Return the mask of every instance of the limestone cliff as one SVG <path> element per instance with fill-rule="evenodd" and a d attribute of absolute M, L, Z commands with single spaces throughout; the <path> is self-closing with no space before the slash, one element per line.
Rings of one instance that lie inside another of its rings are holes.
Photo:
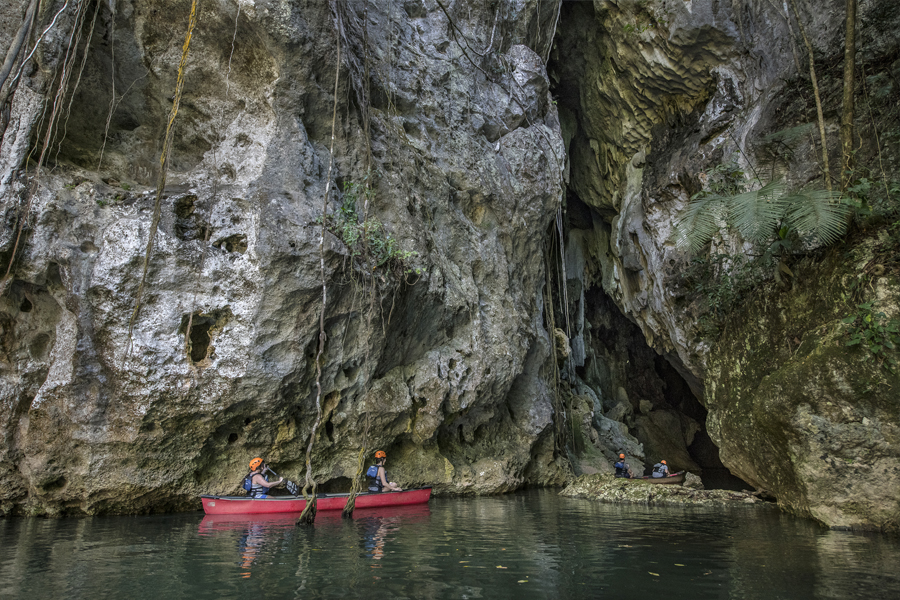
<path fill-rule="evenodd" d="M 356 473 L 359 447 L 387 449 L 392 458 L 392 476 L 406 485 L 431 483 L 444 492 L 495 492 L 564 480 L 567 466 L 554 458 L 549 387 L 541 375 L 550 340 L 542 323 L 543 250 L 546 228 L 562 200 L 564 153 L 555 105 L 550 101 L 544 65 L 557 8 L 537 1 L 473 11 L 460 2 L 443 11 L 430 1 L 374 2 L 203 1 L 191 43 L 169 172 L 143 300 L 130 341 L 128 331 L 152 220 L 161 141 L 172 101 L 191 2 L 138 0 L 103 3 L 83 2 L 41 4 L 41 28 L 59 15 L 18 85 L 3 146 L 4 258 L 12 253 L 17 215 L 28 212 L 28 228 L 2 299 L 2 428 L 0 504 L 4 512 L 55 513 L 137 512 L 195 507 L 198 493 L 235 491 L 250 457 L 263 454 L 285 474 L 300 474 L 316 410 L 315 359 L 322 299 L 318 220 L 326 192 L 338 43 L 341 47 L 334 158 L 327 210 L 338 213 L 350 184 L 372 184 L 368 215 L 406 260 L 401 271 L 384 265 L 362 271 L 341 238 L 326 233 L 324 269 L 328 288 L 321 383 L 324 414 L 314 452 L 314 475 L 328 490 L 345 486 Z M 66 63 L 70 34 L 81 33 L 67 104 L 40 173 L 23 160 L 28 151 L 40 152 L 57 75 Z M 3 5 L 4 31 L 14 32 L 27 1 Z M 183 340 L 189 318 L 192 322 L 190 351 Z M 89 53 L 80 72 L 81 50 L 89 37 Z"/>
<path fill-rule="evenodd" d="M 722 259 L 765 250 L 723 237 L 693 262 L 671 241 L 673 224 L 691 196 L 705 189 L 707 173 L 728 164 L 736 178 L 782 179 L 796 188 L 821 179 L 809 64 L 795 18 L 781 2 L 577 2 L 564 7 L 550 69 L 568 142 L 571 182 L 567 207 L 571 252 L 585 258 L 576 260 L 581 303 L 606 293 L 641 331 L 647 343 L 674 366 L 709 412 L 693 410 L 692 418 L 721 450 L 721 460 L 736 476 L 775 495 L 783 507 L 833 526 L 895 528 L 900 518 L 897 431 L 896 375 L 868 352 L 846 346 L 853 332 L 841 321 L 865 311 L 857 306 L 871 301 L 883 327 L 898 314 L 896 217 L 898 200 L 887 182 L 896 178 L 900 157 L 891 139 L 900 130 L 898 65 L 897 14 L 889 2 L 860 2 L 857 98 L 857 178 L 878 179 L 877 201 L 888 222 L 874 220 L 834 252 L 844 258 L 804 249 L 791 257 L 794 278 L 774 278 L 771 266 L 752 277 L 735 273 L 710 283 L 709 273 L 721 273 Z M 604 408 L 636 434 L 641 430 L 632 415 L 647 411 L 646 420 L 673 424 L 641 440 L 670 456 L 678 456 L 671 443 L 680 429 L 672 412 L 686 395 L 657 375 L 655 388 L 615 397 L 616 386 L 635 375 L 609 372 L 610 359 L 597 343 L 596 321 L 584 317 L 573 334 L 573 347 L 585 347 L 580 375 L 591 388 L 609 387 Z M 804 28 L 814 46 L 833 166 L 839 164 L 838 123 L 840 119 L 844 2 L 797 3 Z M 682 433 L 692 429 L 681 409 Z M 732 315 L 717 324 L 717 311 Z M 640 353 L 629 351 L 627 365 Z M 696 271 L 705 264 L 705 280 Z"/>
<path fill-rule="evenodd" d="M 198 493 L 235 491 L 250 456 L 261 454 L 290 476 L 300 472 L 316 412 L 316 371 L 321 368 L 323 418 L 313 452 L 313 472 L 326 490 L 347 488 L 361 447 L 389 451 L 393 476 L 405 485 L 432 484 L 442 493 L 490 493 L 563 482 L 570 474 L 609 470 L 613 455 L 624 450 L 637 469 L 666 456 L 677 469 L 730 472 L 775 496 L 784 508 L 834 526 L 895 529 L 899 521 L 896 374 L 858 348 L 845 346 L 861 303 L 888 320 L 898 315 L 897 227 L 871 219 L 833 251 L 809 245 L 783 258 L 793 277 L 764 273 L 744 287 L 698 284 L 695 261 L 671 242 L 673 222 L 718 167 L 801 186 L 821 178 L 805 50 L 787 5 L 767 0 L 628 0 L 587 2 L 398 0 L 202 0 L 178 99 L 175 90 L 191 1 L 38 2 L 26 52 L 42 37 L 22 70 L 12 50 L 30 0 L 16 0 L 0 8 L 1 51 L 10 50 L 16 89 L 2 115 L 0 258 L 12 267 L 0 298 L 0 487 L 0 511 L 47 515 L 195 508 Z M 890 0 L 860 1 L 858 164 L 880 165 L 858 176 L 885 182 L 884 203 L 892 202 L 889 180 L 898 172 L 900 17 Z M 800 17 L 815 50 L 833 159 L 837 158 L 843 1 L 799 2 Z M 128 335 L 151 230 L 166 120 L 176 99 L 180 104 L 142 306 Z M 724 235 L 699 259 L 702 263 L 761 250 Z M 351 242 L 364 215 L 373 229 L 381 259 Z M 325 355 L 316 365 L 325 268 Z M 319 259 L 323 201 L 329 227 Z"/>

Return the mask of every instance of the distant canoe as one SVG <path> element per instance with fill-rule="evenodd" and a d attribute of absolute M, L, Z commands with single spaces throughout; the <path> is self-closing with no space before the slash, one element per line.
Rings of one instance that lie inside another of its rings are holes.
<path fill-rule="evenodd" d="M 627 481 L 654 484 L 682 484 L 685 480 L 685 472 L 680 472 L 668 476 L 656 478 L 650 477 L 645 477 L 625 479 Z"/>
<path fill-rule="evenodd" d="M 253 498 L 245 496 L 225 496 L 201 495 L 204 512 L 209 515 L 236 514 L 263 514 L 301 512 L 305 507 L 306 501 L 303 497 L 291 496 L 275 496 L 267 498 Z M 366 492 L 358 494 L 355 501 L 355 508 L 367 508 L 423 504 L 429 501 L 432 488 L 427 487 L 397 492 L 384 492 L 378 493 Z M 350 494 L 342 494 L 317 494 L 317 511 L 342 510 Z"/>

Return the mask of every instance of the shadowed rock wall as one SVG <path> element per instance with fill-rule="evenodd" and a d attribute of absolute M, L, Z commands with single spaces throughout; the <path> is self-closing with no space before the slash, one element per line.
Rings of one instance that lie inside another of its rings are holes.
<path fill-rule="evenodd" d="M 598 297 L 591 289 L 601 288 L 642 331 L 648 345 L 670 362 L 709 411 L 708 431 L 726 467 L 752 485 L 772 491 L 783 507 L 833 526 L 896 528 L 900 513 L 895 498 L 900 487 L 895 430 L 900 421 L 893 399 L 896 375 L 845 344 L 849 336 L 837 317 L 855 313 L 857 303 L 870 301 L 889 319 L 897 315 L 897 263 L 891 256 L 897 240 L 880 227 L 848 241 L 839 252 L 855 257 L 844 266 L 813 252 L 797 270 L 797 288 L 765 284 L 740 299 L 722 329 L 704 330 L 712 288 L 702 292 L 685 285 L 690 259 L 670 240 L 674 224 L 690 197 L 704 188 L 706 172 L 734 158 L 742 171 L 798 187 L 821 179 L 817 136 L 806 135 L 773 154 L 772 142 L 785 138 L 784 131 L 813 131 L 815 115 L 806 54 L 794 19 L 779 2 L 662 1 L 571 3 L 563 5 L 559 37 L 548 67 L 569 149 L 571 180 L 567 210 L 570 244 L 579 246 L 584 259 L 583 298 Z M 897 102 L 900 85 L 894 74 L 900 49 L 888 30 L 899 25 L 891 2 L 860 2 L 857 68 L 868 74 L 857 78 L 858 163 L 879 166 L 854 175 L 892 179 L 900 169 L 896 145 L 883 141 L 898 132 Z M 844 2 L 798 2 L 803 24 L 814 46 L 824 102 L 832 166 L 840 163 L 838 134 L 843 53 Z M 653 436 L 633 421 L 634 399 L 614 415 L 635 435 L 643 429 L 644 453 L 672 434 L 675 426 Z M 592 341 L 604 333 L 587 327 L 573 335 L 573 347 L 584 347 L 586 364 L 603 358 Z M 762 254 L 761 250 L 726 237 L 702 254 Z"/>

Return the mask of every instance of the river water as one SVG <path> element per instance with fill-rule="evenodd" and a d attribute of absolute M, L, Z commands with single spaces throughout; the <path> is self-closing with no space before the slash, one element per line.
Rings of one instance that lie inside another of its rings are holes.
<path fill-rule="evenodd" d="M 823 530 L 811 522 L 784 515 L 773 509 L 739 506 L 727 509 L 671 508 L 614 506 L 558 497 L 554 491 L 543 490 L 498 497 L 456 499 L 436 498 L 424 506 L 357 511 L 352 521 L 321 511 L 313 527 L 295 527 L 296 516 L 205 517 L 200 513 L 134 517 L 100 517 L 56 520 L 12 518 L 0 520 L 0 598 L 134 599 L 293 598 L 614 598 L 721 599 L 900 598 L 900 539 L 885 536 Z"/>

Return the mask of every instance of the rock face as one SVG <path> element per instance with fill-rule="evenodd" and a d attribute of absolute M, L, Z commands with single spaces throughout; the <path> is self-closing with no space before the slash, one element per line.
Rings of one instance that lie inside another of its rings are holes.
<path fill-rule="evenodd" d="M 661 0 L 634 2 L 499 2 L 215 0 L 202 2 L 184 70 L 184 95 L 175 94 L 190 2 L 133 0 L 93 3 L 40 2 L 31 39 L 47 31 L 24 69 L 10 49 L 12 102 L 0 108 L 1 259 L 12 267 L 0 295 L 0 511 L 39 514 L 137 512 L 195 507 L 198 493 L 236 491 L 249 457 L 262 454 L 284 474 L 301 473 L 318 406 L 323 410 L 312 459 L 313 474 L 326 490 L 348 488 L 360 448 L 388 450 L 392 477 L 404 485 L 433 484 L 439 493 L 491 493 L 564 482 L 572 473 L 608 472 L 619 451 L 638 469 L 666 457 L 673 468 L 697 473 L 726 467 L 794 512 L 840 527 L 898 528 L 896 375 L 882 364 L 897 350 L 859 350 L 843 345 L 867 315 L 886 324 L 897 315 L 897 228 L 877 221 L 838 250 L 844 262 L 807 243 L 803 255 L 784 255 L 794 277 L 760 275 L 751 286 L 702 287 L 692 275 L 690 257 L 670 240 L 675 221 L 693 195 L 711 185 L 707 173 L 729 166 L 734 178 L 782 179 L 795 188 L 821 179 L 813 102 L 796 21 L 780 3 Z M 887 184 L 900 165 L 895 139 L 900 127 L 897 31 L 900 17 L 891 0 L 860 3 L 857 162 L 873 167 L 860 184 L 868 206 L 880 203 L 871 181 L 884 179 L 883 203 L 895 202 Z M 798 2 L 805 31 L 815 45 L 829 144 L 838 149 L 844 2 Z M 131 323 L 155 219 L 162 140 L 176 99 L 179 107 L 140 310 Z M 725 234 L 700 258 L 716 273 L 735 256 L 764 251 Z M 16 0 L 0 8 L 1 39 L 15 39 L 30 1 Z M 325 327 L 324 353 L 318 357 L 320 315 Z"/>
<path fill-rule="evenodd" d="M 824 260 L 808 259 L 798 265 L 798 280 L 789 293 L 774 287 L 762 291 L 768 300 L 749 304 L 746 310 L 733 316 L 711 359 L 707 404 L 710 411 L 709 426 L 714 438 L 719 441 L 723 459 L 742 479 L 775 495 L 781 505 L 836 527 L 897 529 L 900 492 L 900 408 L 896 400 L 900 376 L 864 345 L 847 351 L 848 331 L 859 326 L 843 323 L 849 306 L 873 303 L 885 311 L 882 323 L 900 317 L 900 280 L 896 263 L 892 275 L 872 276 L 881 260 L 900 251 L 898 241 L 883 235 L 880 240 L 863 244 L 846 256 L 831 255 Z M 872 312 L 859 309 L 861 322 Z M 868 282 L 854 290 L 853 280 Z"/>
<path fill-rule="evenodd" d="M 433 483 L 439 492 L 496 492 L 564 480 L 567 464 L 553 457 L 551 390 L 541 374 L 551 343 L 542 323 L 543 242 L 564 190 L 564 148 L 543 65 L 555 12 L 549 3 L 525 2 L 506 10 L 469 12 L 460 4 L 443 11 L 421 1 L 377 3 L 202 2 L 189 52 L 168 177 L 141 306 L 129 340 L 129 328 L 152 220 L 161 141 L 171 103 L 191 3 L 133 1 L 101 4 L 75 98 L 41 170 L 13 171 L 31 145 L 41 150 L 41 105 L 31 100 L 55 94 L 49 74 L 64 64 L 68 32 L 79 22 L 87 40 L 93 14 L 64 9 L 36 69 L 19 82 L 4 143 L 4 258 L 12 253 L 17 212 L 29 202 L 30 221 L 2 299 L 1 511 L 42 514 L 150 511 L 194 507 L 198 493 L 236 491 L 250 457 L 263 454 L 285 474 L 300 473 L 316 412 L 316 358 L 324 272 L 328 290 L 324 319 L 327 340 L 320 364 L 322 419 L 313 454 L 314 477 L 328 489 L 350 485 L 360 447 L 389 451 L 392 477 L 406 485 Z M 331 173 L 327 212 L 337 213 L 354 185 L 369 181 L 373 191 L 366 206 L 361 195 L 355 210 L 384 225 L 381 241 L 406 258 L 368 266 L 332 233 L 326 233 L 320 266 L 318 219 Z M 329 170 L 337 45 L 341 44 L 333 170 Z M 4 28 L 24 11 L 25 2 L 3 8 Z M 40 18 L 46 25 L 64 3 L 46 3 Z M 105 125 L 113 93 L 116 101 L 107 135 Z"/>
<path fill-rule="evenodd" d="M 764 181 L 780 178 L 796 188 L 821 179 L 817 139 L 808 134 L 816 125 L 806 54 L 794 19 L 777 2 L 660 2 L 574 3 L 563 6 L 558 42 L 549 67 L 569 149 L 571 180 L 567 209 L 570 246 L 578 246 L 585 266 L 574 287 L 583 288 L 582 299 L 606 294 L 640 330 L 649 345 L 672 365 L 709 411 L 708 419 L 692 417 L 721 450 L 723 464 L 750 484 L 773 492 L 783 507 L 833 526 L 896 528 L 899 519 L 896 403 L 887 399 L 896 386 L 893 374 L 844 345 L 850 336 L 840 320 L 858 312 L 856 305 L 870 300 L 888 323 L 897 304 L 895 242 L 878 238 L 881 228 L 847 243 L 847 249 L 867 242 L 881 249 L 862 252 L 846 265 L 819 257 L 799 269 L 798 281 L 757 287 L 753 296 L 732 295 L 728 300 L 737 309 L 724 326 L 708 327 L 712 304 L 735 292 L 736 283 L 699 290 L 684 283 L 690 272 L 687 257 L 671 240 L 673 225 L 689 198 L 707 185 L 706 173 L 733 160 L 742 181 L 755 171 Z M 856 114 L 861 143 L 856 159 L 889 181 L 900 165 L 897 149 L 874 139 L 898 128 L 897 100 L 900 84 L 890 73 L 897 58 L 896 37 L 886 33 L 900 24 L 889 2 L 860 3 L 858 59 L 868 76 L 857 87 L 858 108 L 871 101 L 875 112 Z M 815 46 L 833 168 L 838 162 L 844 2 L 798 3 L 805 30 Z M 626 396 L 629 403 L 613 411 L 643 443 L 645 454 L 678 452 L 671 443 L 679 429 L 677 403 Z M 611 364 L 599 349 L 597 327 L 585 327 L 572 335 L 573 347 L 585 347 L 584 377 L 596 381 L 611 380 L 598 363 Z M 761 251 L 726 236 L 700 257 L 706 261 Z M 614 385 L 603 402 L 617 402 Z M 854 282 L 865 281 L 870 288 L 864 295 Z"/>

